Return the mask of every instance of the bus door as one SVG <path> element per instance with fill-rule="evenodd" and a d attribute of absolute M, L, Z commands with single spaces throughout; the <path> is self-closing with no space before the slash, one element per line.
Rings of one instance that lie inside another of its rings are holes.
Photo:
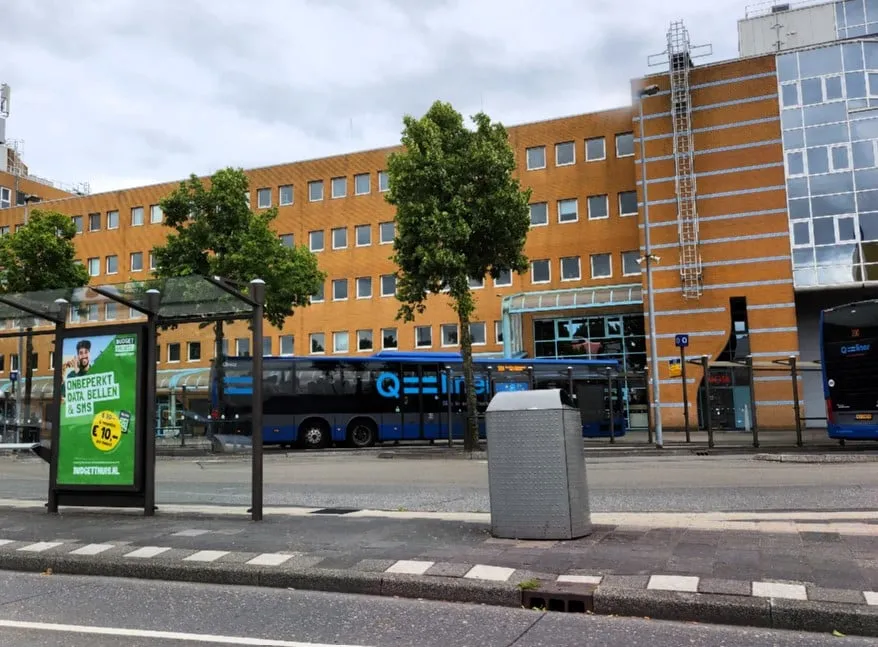
<path fill-rule="evenodd" d="M 423 397 L 421 380 L 422 376 L 422 365 L 402 363 L 400 373 L 402 378 L 400 402 L 400 408 L 402 432 L 402 439 L 407 440 L 421 439 L 423 436 L 422 432 L 423 424 Z"/>
<path fill-rule="evenodd" d="M 421 428 L 422 438 L 429 439 L 441 438 L 443 433 L 447 436 L 447 416 L 443 408 L 442 379 L 440 368 L 437 364 L 420 364 L 418 368 L 420 372 L 420 379 L 422 399 L 421 403 L 423 415 Z"/>

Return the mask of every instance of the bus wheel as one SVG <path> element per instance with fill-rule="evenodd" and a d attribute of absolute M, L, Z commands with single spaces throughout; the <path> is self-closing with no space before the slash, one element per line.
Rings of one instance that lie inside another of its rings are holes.
<path fill-rule="evenodd" d="M 356 419 L 350 425 L 348 431 L 348 439 L 351 445 L 358 448 L 362 448 L 371 447 L 375 445 L 377 438 L 377 430 L 374 423 L 370 420 L 366 419 Z"/>
<path fill-rule="evenodd" d="M 324 421 L 318 420 L 309 420 L 301 425 L 299 433 L 299 439 L 302 445 L 306 449 L 321 449 L 329 445 L 330 441 L 330 431 L 328 426 Z"/>

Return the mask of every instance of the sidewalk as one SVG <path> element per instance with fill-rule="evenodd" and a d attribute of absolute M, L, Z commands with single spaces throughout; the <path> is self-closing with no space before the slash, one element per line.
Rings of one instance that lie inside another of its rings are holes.
<path fill-rule="evenodd" d="M 252 523 L 244 510 L 205 506 L 161 506 L 155 518 L 144 518 L 141 511 L 65 509 L 57 516 L 47 514 L 41 503 L 0 501 L 0 569 L 70 573 L 269 586 L 507 605 L 741 625 L 806 629 L 878 636 L 878 512 L 800 513 L 621 513 L 593 514 L 593 534 L 573 541 L 522 541 L 491 538 L 488 515 L 480 513 L 421 513 L 347 509 L 265 508 L 265 521 Z"/>

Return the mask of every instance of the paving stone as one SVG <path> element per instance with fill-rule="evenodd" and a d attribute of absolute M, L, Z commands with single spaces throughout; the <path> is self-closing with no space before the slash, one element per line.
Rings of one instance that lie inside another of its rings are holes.
<path fill-rule="evenodd" d="M 391 559 L 364 559 L 355 564 L 354 568 L 359 571 L 370 572 L 384 572 L 396 562 Z"/>
<path fill-rule="evenodd" d="M 645 575 L 617 575 L 607 574 L 603 580 L 601 586 L 608 589 L 634 589 L 641 590 L 646 589 L 650 576 Z"/>
<path fill-rule="evenodd" d="M 808 599 L 813 601 L 861 604 L 865 604 L 865 599 L 862 591 L 856 590 L 836 589 L 824 588 L 810 584 L 806 586 Z"/>
<path fill-rule="evenodd" d="M 752 583 L 749 581 L 714 578 L 701 578 L 699 582 L 698 592 L 703 593 L 728 595 L 751 596 Z"/>
<path fill-rule="evenodd" d="M 473 564 L 441 562 L 436 562 L 431 568 L 426 571 L 425 575 L 461 578 L 472 569 Z"/>
<path fill-rule="evenodd" d="M 839 533 L 831 532 L 800 531 L 799 535 L 802 540 L 807 543 L 836 543 L 841 542 L 841 537 Z"/>

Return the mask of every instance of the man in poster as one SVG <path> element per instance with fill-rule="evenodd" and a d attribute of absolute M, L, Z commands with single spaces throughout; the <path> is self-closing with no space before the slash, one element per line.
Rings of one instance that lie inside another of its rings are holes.
<path fill-rule="evenodd" d="M 91 364 L 90 354 L 91 350 L 91 341 L 87 339 L 82 339 L 76 345 L 76 351 L 77 355 L 69 360 L 64 365 L 65 369 L 71 369 L 76 368 L 76 370 L 70 371 L 66 376 L 67 379 L 84 375 L 88 372 Z"/>

